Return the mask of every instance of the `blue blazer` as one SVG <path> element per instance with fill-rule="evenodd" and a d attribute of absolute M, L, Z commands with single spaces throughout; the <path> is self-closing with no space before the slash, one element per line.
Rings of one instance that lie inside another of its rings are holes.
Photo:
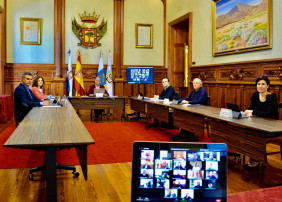
<path fill-rule="evenodd" d="M 167 87 L 169 88 L 163 89 L 163 90 L 161 94 L 159 95 L 159 99 L 163 99 L 167 98 L 171 100 L 173 95 L 175 94 L 175 91 L 173 87 L 171 86 Z"/>
<path fill-rule="evenodd" d="M 190 104 L 199 104 L 208 106 L 208 95 L 206 91 L 206 90 L 201 87 L 196 93 L 195 90 L 192 90 L 192 91 L 187 98 L 184 99 L 187 101 L 189 101 Z"/>
<path fill-rule="evenodd" d="M 29 88 L 29 93 L 24 85 L 25 84 L 20 83 L 20 85 L 15 89 L 14 94 L 15 113 L 18 122 L 21 122 L 24 118 L 34 106 L 38 106 L 42 105 L 40 103 L 41 101 L 35 97 L 31 90 Z M 30 95 L 28 94 L 30 93 Z"/>

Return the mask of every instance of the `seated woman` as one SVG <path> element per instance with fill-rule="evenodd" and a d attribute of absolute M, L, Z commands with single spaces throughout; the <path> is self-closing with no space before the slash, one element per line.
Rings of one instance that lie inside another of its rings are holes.
<path fill-rule="evenodd" d="M 208 105 L 208 96 L 206 90 L 202 88 L 203 83 L 202 82 L 199 78 L 195 78 L 193 81 L 193 88 L 194 88 L 192 92 L 190 93 L 188 97 L 181 101 L 182 104 L 193 104 Z"/>
<path fill-rule="evenodd" d="M 44 94 L 44 87 L 45 83 L 44 79 L 40 76 L 37 76 L 34 80 L 32 85 L 32 89 L 31 89 L 33 94 L 40 100 L 42 100 L 47 99 L 52 97 L 50 96 L 48 96 Z"/>
<path fill-rule="evenodd" d="M 252 96 L 251 101 L 251 103 L 249 107 L 245 112 L 247 116 L 251 116 L 255 115 L 259 117 L 263 117 L 267 118 L 278 119 L 278 108 L 277 97 L 275 93 L 272 93 L 268 92 L 268 90 L 270 83 L 269 79 L 265 76 L 261 76 L 256 80 L 257 90 Z"/>
<path fill-rule="evenodd" d="M 251 103 L 249 107 L 245 112 L 246 115 L 250 117 L 254 115 L 260 117 L 270 118 L 274 119 L 278 119 L 278 108 L 277 97 L 275 93 L 271 93 L 268 91 L 270 83 L 269 79 L 265 76 L 261 76 L 256 80 L 257 92 L 254 93 L 251 98 Z M 260 164 L 259 163 L 259 162 L 253 159 L 250 159 L 250 161 L 248 165 L 250 167 L 255 167 Z"/>

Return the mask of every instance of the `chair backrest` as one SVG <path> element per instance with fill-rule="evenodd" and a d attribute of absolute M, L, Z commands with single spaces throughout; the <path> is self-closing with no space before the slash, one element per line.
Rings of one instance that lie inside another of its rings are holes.
<path fill-rule="evenodd" d="M 208 106 L 210 106 L 210 102 L 211 96 L 208 96 Z"/>
<path fill-rule="evenodd" d="M 180 94 L 175 92 L 172 96 L 171 99 L 174 100 L 180 100 L 181 99 Z"/>
<path fill-rule="evenodd" d="M 18 127 L 19 123 L 17 119 L 15 109 L 15 105 L 14 96 L 12 96 L 13 98 L 13 111 L 14 119 L 16 127 Z"/>

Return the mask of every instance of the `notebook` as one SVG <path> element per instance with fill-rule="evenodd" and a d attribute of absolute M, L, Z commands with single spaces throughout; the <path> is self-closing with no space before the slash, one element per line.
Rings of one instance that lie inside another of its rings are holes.
<path fill-rule="evenodd" d="M 222 202 L 227 200 L 227 148 L 226 144 L 208 143 L 186 143 L 164 142 L 135 142 L 133 145 L 132 179 L 131 202 L 140 201 L 212 201 L 220 201 Z"/>
<path fill-rule="evenodd" d="M 61 101 L 61 97 L 59 96 L 55 96 L 54 100 L 52 101 L 54 102 L 49 102 L 49 105 L 45 106 L 42 107 L 61 107 L 62 106 L 60 102 Z"/>

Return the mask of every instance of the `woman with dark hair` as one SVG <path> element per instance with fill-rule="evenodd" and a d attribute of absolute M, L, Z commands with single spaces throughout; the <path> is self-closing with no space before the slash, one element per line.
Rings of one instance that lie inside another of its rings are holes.
<path fill-rule="evenodd" d="M 44 87 L 45 83 L 44 79 L 40 76 L 37 76 L 34 80 L 32 85 L 32 89 L 31 89 L 33 94 L 39 99 L 42 100 L 50 98 L 52 96 L 48 96 L 44 94 Z"/>
<path fill-rule="evenodd" d="M 280 119 L 278 117 L 278 108 L 277 97 L 275 93 L 271 93 L 268 91 L 270 84 L 270 83 L 269 79 L 265 76 L 260 76 L 256 81 L 257 90 L 258 91 L 253 94 L 251 99 L 251 103 L 249 107 L 245 112 L 246 115 L 250 117 L 254 115 L 260 117 L 276 119 Z M 248 164 L 249 167 L 255 167 L 259 165 L 259 162 L 254 159 L 250 159 L 249 163 Z"/>
<path fill-rule="evenodd" d="M 269 79 L 265 76 L 260 76 L 256 81 L 257 90 L 258 91 L 253 94 L 251 99 L 251 103 L 249 107 L 245 112 L 246 116 L 251 116 L 255 115 L 259 117 L 263 117 L 267 118 L 278 119 L 278 108 L 277 97 L 275 93 L 271 93 L 268 91 L 270 84 L 270 83 Z"/>

